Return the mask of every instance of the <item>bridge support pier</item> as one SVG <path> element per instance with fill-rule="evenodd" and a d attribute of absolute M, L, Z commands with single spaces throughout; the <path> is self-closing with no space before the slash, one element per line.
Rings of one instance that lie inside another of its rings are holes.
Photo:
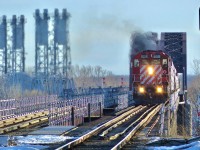
<path fill-rule="evenodd" d="M 168 132 L 168 136 L 175 137 L 177 136 L 177 113 L 169 110 L 170 112 L 169 111 L 170 114 L 169 119 Z"/>
<path fill-rule="evenodd" d="M 177 116 L 176 112 L 173 112 L 170 108 L 170 106 L 166 107 L 168 108 L 164 108 L 166 109 L 166 114 L 165 112 L 166 118 L 165 116 L 166 120 L 165 125 L 165 129 L 164 136 L 169 137 L 176 137 L 177 135 Z"/>
<path fill-rule="evenodd" d="M 91 122 L 91 105 L 92 104 L 88 103 L 88 121 Z"/>
<path fill-rule="evenodd" d="M 101 102 L 99 102 L 99 117 L 101 118 L 102 117 L 102 113 Z"/>
<path fill-rule="evenodd" d="M 73 127 L 75 124 L 75 120 L 74 107 L 72 107 L 71 110 L 71 120 Z"/>
<path fill-rule="evenodd" d="M 186 137 L 190 137 L 192 134 L 192 115 L 191 106 L 189 102 L 187 100 L 186 102 L 179 104 L 178 111 L 177 115 L 178 115 L 177 119 L 178 127 L 178 135 Z"/>

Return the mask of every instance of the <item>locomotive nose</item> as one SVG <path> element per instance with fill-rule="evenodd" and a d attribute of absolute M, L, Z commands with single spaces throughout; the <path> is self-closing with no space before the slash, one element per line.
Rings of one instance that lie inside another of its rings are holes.
<path fill-rule="evenodd" d="M 155 91 L 155 89 L 150 87 L 148 89 L 147 87 L 147 92 L 150 93 L 154 93 Z"/>
<path fill-rule="evenodd" d="M 151 99 L 153 98 L 153 94 L 155 91 L 155 89 L 151 87 L 148 87 L 147 90 L 148 97 Z"/>

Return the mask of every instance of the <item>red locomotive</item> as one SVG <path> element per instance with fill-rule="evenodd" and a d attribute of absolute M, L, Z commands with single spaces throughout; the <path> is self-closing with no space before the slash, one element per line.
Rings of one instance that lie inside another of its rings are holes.
<path fill-rule="evenodd" d="M 135 105 L 142 104 L 157 104 L 165 102 L 170 95 L 174 91 L 179 88 L 179 82 L 177 73 L 172 61 L 171 57 L 162 51 L 160 50 L 146 50 L 141 52 L 140 52 L 133 56 L 134 55 L 131 56 L 130 65 L 130 90 L 133 91 L 133 100 L 135 101 Z"/>

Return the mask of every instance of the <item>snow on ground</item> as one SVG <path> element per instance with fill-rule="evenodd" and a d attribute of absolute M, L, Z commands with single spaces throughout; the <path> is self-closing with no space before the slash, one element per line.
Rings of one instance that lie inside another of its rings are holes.
<path fill-rule="evenodd" d="M 22 146 L 16 146 L 4 147 L 0 147 L 0 150 L 41 150 L 49 147 L 45 146 L 37 145 L 24 145 Z"/>
<path fill-rule="evenodd" d="M 13 140 L 15 144 L 16 142 L 17 146 L 7 146 L 7 140 L 5 144 L 0 144 L 0 150 L 41 150 L 47 148 L 50 144 L 54 144 L 63 142 L 67 140 L 72 140 L 77 138 L 75 137 L 60 136 L 54 135 L 29 135 L 27 136 L 15 136 L 14 135 Z"/>
<path fill-rule="evenodd" d="M 159 137 L 148 137 L 149 141 L 148 143 L 150 143 L 161 140 L 161 138 Z"/>
<path fill-rule="evenodd" d="M 177 150 L 181 149 L 186 150 L 196 150 L 200 149 L 200 141 L 196 141 L 198 142 L 191 142 L 193 143 L 177 146 L 164 146 L 150 147 L 146 147 L 150 150 Z"/>
<path fill-rule="evenodd" d="M 63 142 L 63 141 L 76 139 L 78 137 L 55 136 L 57 135 L 29 135 L 27 136 L 18 136 L 14 137 L 15 140 L 18 145 L 19 146 L 1 147 L 0 146 L 0 150 L 41 150 L 49 147 L 42 144 L 51 144 Z M 191 142 L 193 143 L 177 146 L 155 146 L 157 147 L 149 146 L 145 147 L 145 149 L 152 150 L 177 150 L 181 149 L 186 150 L 195 150 L 200 149 L 200 141 L 195 141 L 197 142 Z M 151 138 L 151 141 L 156 141 L 160 139 L 159 137 L 155 137 Z"/>
<path fill-rule="evenodd" d="M 199 150 L 200 148 L 200 141 L 196 142 L 194 142 L 192 143 L 179 146 L 168 146 L 152 147 L 145 147 L 145 149 L 152 150 L 180 150 L 178 149 L 187 150 Z M 45 146 L 37 145 L 25 145 L 23 146 L 4 147 L 0 147 L 0 150 L 41 150 L 49 147 Z"/>
<path fill-rule="evenodd" d="M 62 136 L 52 135 L 29 135 L 27 136 L 16 136 L 15 138 L 17 143 L 20 144 L 51 144 L 63 142 L 63 141 L 71 139 L 76 139 L 73 137 Z"/>

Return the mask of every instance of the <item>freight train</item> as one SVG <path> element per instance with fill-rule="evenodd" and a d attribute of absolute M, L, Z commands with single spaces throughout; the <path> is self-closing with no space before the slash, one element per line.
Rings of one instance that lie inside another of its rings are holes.
<path fill-rule="evenodd" d="M 178 74 L 174 65 L 173 62 L 172 58 L 167 54 L 161 50 L 147 50 L 139 52 L 135 55 L 131 55 L 130 64 L 130 90 L 132 91 L 133 95 L 133 100 L 135 101 L 135 105 L 144 104 L 158 104 L 163 103 L 169 98 L 172 93 L 176 91 L 179 87 L 179 81 Z"/>

